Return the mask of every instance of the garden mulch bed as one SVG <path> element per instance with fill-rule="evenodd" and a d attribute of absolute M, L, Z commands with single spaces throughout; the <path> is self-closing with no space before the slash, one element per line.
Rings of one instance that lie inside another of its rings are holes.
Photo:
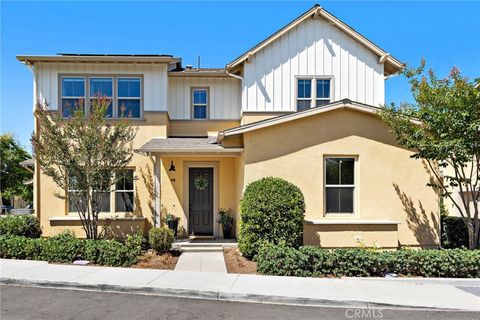
<path fill-rule="evenodd" d="M 244 257 L 241 253 L 237 248 L 224 248 L 224 258 L 227 270 L 228 273 L 247 274 L 257 274 L 257 270 L 256 263 Z"/>
<path fill-rule="evenodd" d="M 131 266 L 133 268 L 156 269 L 174 270 L 181 252 L 173 250 L 159 255 L 153 252 L 148 252 L 141 256 L 139 258 L 137 263 Z"/>

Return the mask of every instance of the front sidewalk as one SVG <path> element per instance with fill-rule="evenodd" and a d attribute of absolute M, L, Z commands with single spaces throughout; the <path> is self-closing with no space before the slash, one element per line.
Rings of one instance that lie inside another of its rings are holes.
<path fill-rule="evenodd" d="M 285 277 L 180 271 L 126 268 L 121 268 L 51 264 L 39 261 L 14 260 L 0 259 L 0 283 L 103 291 L 124 292 L 166 296 L 262 303 L 274 303 L 317 306 L 332 306 L 352 308 L 370 307 L 396 309 L 394 308 L 432 309 L 472 311 L 480 311 L 480 280 L 460 279 L 388 279 L 344 278 L 338 279 Z"/>

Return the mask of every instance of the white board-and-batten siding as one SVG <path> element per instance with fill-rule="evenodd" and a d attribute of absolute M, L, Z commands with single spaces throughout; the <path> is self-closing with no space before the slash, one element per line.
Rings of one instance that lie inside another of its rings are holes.
<path fill-rule="evenodd" d="M 192 88 L 208 88 L 209 95 L 208 100 L 208 109 L 209 119 L 215 120 L 224 119 L 240 119 L 241 113 L 241 97 L 240 95 L 241 87 L 239 79 L 220 77 L 169 77 L 168 94 L 168 109 L 169 115 L 172 120 L 178 120 L 191 119 L 192 99 Z"/>
<path fill-rule="evenodd" d="M 244 82 L 242 90 L 242 107 L 244 111 L 296 111 L 296 77 L 307 76 L 321 76 L 332 77 L 333 92 L 332 101 L 347 99 L 375 106 L 384 104 L 384 71 L 383 64 L 379 64 L 377 56 L 333 26 L 321 19 L 308 19 L 253 55 L 250 62 L 245 63 L 244 76 Z"/>
<path fill-rule="evenodd" d="M 115 76 L 140 76 L 142 79 L 143 110 L 147 111 L 167 111 L 167 64 L 108 64 L 100 63 L 96 64 L 80 63 L 40 63 L 36 65 L 37 101 L 50 103 L 50 110 L 59 110 L 59 95 L 61 95 L 59 81 L 59 75 L 98 76 L 104 75 Z"/>

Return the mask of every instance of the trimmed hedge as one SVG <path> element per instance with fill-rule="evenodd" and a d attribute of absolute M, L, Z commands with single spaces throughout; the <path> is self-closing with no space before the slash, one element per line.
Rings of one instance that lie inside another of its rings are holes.
<path fill-rule="evenodd" d="M 138 257 L 142 252 L 142 239 L 141 235 L 127 236 L 124 243 L 114 240 L 85 240 L 77 239 L 72 233 L 66 232 L 50 238 L 45 239 L 39 238 L 35 239 L 18 236 L 0 236 L 0 258 L 4 258 L 34 260 L 40 260 L 61 263 L 70 263 L 78 259 L 84 259 L 96 264 L 110 266 L 128 266 L 137 262 Z"/>
<path fill-rule="evenodd" d="M 38 219 L 32 215 L 7 215 L 0 218 L 0 236 L 23 236 L 29 238 L 39 238 L 42 233 Z"/>
<path fill-rule="evenodd" d="M 295 276 L 306 277 L 337 276 L 367 277 L 372 276 L 383 276 L 387 273 L 394 273 L 407 276 L 432 277 L 472 278 L 480 278 L 480 250 L 449 249 L 437 250 L 416 250 L 406 249 L 394 251 L 376 251 L 365 249 L 335 249 L 331 250 L 308 246 L 301 247 L 297 249 L 280 245 L 264 245 L 256 257 L 258 273 L 266 275 Z"/>
<path fill-rule="evenodd" d="M 305 207 L 304 197 L 300 189 L 291 183 L 279 178 L 267 177 L 253 182 L 246 186 L 240 206 L 241 224 L 238 242 L 238 246 L 241 251 L 246 257 L 251 258 L 255 256 L 261 246 L 266 243 L 278 244 L 282 243 L 288 246 L 299 248 L 303 241 L 303 230 Z"/>
<path fill-rule="evenodd" d="M 443 248 L 468 248 L 468 233 L 467 228 L 461 217 L 443 216 L 441 218 L 441 240 Z"/>

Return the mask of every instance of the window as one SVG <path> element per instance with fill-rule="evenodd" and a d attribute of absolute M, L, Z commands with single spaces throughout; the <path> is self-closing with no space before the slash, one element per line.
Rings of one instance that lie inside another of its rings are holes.
<path fill-rule="evenodd" d="M 301 111 L 309 109 L 311 106 L 311 79 L 298 79 L 297 92 L 297 111 Z"/>
<path fill-rule="evenodd" d="M 78 189 L 78 185 L 77 180 L 73 177 L 69 177 L 68 204 L 68 212 L 79 212 L 78 207 L 74 199 L 74 195 L 81 196 Z M 98 191 L 93 193 L 93 202 L 99 206 L 99 212 L 110 212 L 110 191 Z M 83 209 L 86 210 L 86 208 Z"/>
<path fill-rule="evenodd" d="M 325 196 L 326 206 L 326 213 L 338 213 L 336 214 L 354 213 L 354 200 L 355 178 L 355 158 L 332 158 L 325 158 L 325 182 L 326 198 Z"/>
<path fill-rule="evenodd" d="M 105 117 L 112 118 L 113 116 L 113 78 L 105 78 L 91 77 L 89 82 L 90 86 L 89 94 L 90 98 L 90 106 L 96 98 L 101 97 L 106 97 L 110 102 L 106 112 Z"/>
<path fill-rule="evenodd" d="M 78 186 L 77 180 L 69 176 L 68 180 L 69 184 L 68 193 L 68 212 L 79 212 L 78 207 L 76 201 L 74 201 L 74 196 L 80 192 L 77 190 Z"/>
<path fill-rule="evenodd" d="M 115 212 L 133 212 L 134 194 L 134 169 L 127 169 L 122 172 L 118 178 L 116 183 L 115 198 Z"/>
<path fill-rule="evenodd" d="M 62 112 L 62 116 L 66 118 L 70 117 L 79 109 L 84 111 L 85 87 L 85 79 L 80 77 L 74 78 L 70 78 L 62 77 L 61 80 L 61 98 Z"/>
<path fill-rule="evenodd" d="M 140 78 L 117 78 L 117 88 L 118 92 L 117 111 L 118 117 L 141 118 L 141 82 Z"/>
<path fill-rule="evenodd" d="M 193 118 L 196 119 L 207 119 L 208 93 L 208 89 L 206 88 L 194 88 L 192 91 Z"/>
<path fill-rule="evenodd" d="M 317 79 L 316 82 L 316 106 L 318 107 L 330 103 L 330 79 Z"/>
<path fill-rule="evenodd" d="M 304 78 L 297 78 L 297 111 L 301 111 L 309 109 L 313 107 L 317 107 L 331 103 L 331 78 L 319 78 L 313 77 L 308 79 Z M 312 102 L 312 96 L 316 98 Z M 314 85 L 312 87 L 312 81 Z"/>

